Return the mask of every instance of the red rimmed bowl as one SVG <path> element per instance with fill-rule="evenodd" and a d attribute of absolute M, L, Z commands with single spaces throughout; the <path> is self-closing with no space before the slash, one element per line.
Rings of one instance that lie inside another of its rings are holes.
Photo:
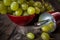
<path fill-rule="evenodd" d="M 8 14 L 7 15 L 12 22 L 15 22 L 13 23 L 23 26 L 21 25 L 26 25 L 30 23 L 35 17 L 37 15 L 33 14 L 35 15 L 25 16 L 15 16 Z"/>

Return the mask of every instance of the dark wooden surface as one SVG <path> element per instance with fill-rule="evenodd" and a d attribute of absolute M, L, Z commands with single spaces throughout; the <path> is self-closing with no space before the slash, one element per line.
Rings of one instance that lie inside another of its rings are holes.
<path fill-rule="evenodd" d="M 0 40 L 7 40 L 13 31 L 15 27 L 16 26 L 12 23 L 11 22 L 6 15 L 0 15 Z"/>
<path fill-rule="evenodd" d="M 0 40 L 18 40 L 14 38 L 18 38 L 14 36 L 16 36 L 16 35 L 20 36 L 21 34 L 16 31 L 15 27 L 19 26 L 10 21 L 10 19 L 5 15 L 0 15 Z M 57 25 L 57 27 L 56 31 L 51 34 L 51 35 L 53 38 L 53 40 L 60 40 L 60 25 Z M 22 36 L 23 39 L 20 39 L 21 40 L 27 40 L 25 39 L 24 38 L 25 38 L 22 34 L 23 38 Z M 35 39 L 38 40 L 42 40 L 40 39 Z"/>

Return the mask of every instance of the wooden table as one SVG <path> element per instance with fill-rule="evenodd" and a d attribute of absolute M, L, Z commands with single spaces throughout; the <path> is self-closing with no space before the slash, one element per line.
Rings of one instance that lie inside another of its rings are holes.
<path fill-rule="evenodd" d="M 19 33 L 16 30 L 17 25 L 10 21 L 10 19 L 6 15 L 0 15 L 0 40 L 13 40 L 12 38 L 17 35 L 19 35 Z M 54 39 L 53 40 L 60 40 L 60 27 L 59 27 L 60 25 L 58 25 L 56 31 L 51 34 Z M 36 40 L 40 40 L 40 39 L 36 39 Z M 23 38 L 22 40 L 24 40 Z M 17 34 L 15 35 L 15 34 Z M 14 40 L 15 40 L 15 39 Z"/>

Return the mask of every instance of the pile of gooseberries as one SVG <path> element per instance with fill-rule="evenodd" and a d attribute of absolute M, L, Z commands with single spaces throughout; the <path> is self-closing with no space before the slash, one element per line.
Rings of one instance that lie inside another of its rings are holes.
<path fill-rule="evenodd" d="M 0 13 L 3 14 L 7 14 L 8 13 L 15 16 L 27 16 L 35 14 L 39 14 L 40 13 L 45 12 L 45 8 L 47 11 L 53 11 L 53 10 L 52 6 L 48 3 L 45 3 L 43 6 L 43 3 L 38 1 L 30 0 L 1 0 L 0 3 Z"/>

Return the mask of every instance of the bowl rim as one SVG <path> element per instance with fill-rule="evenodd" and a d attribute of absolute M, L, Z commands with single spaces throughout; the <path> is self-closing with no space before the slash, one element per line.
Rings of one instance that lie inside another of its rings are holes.
<path fill-rule="evenodd" d="M 15 16 L 10 14 L 6 14 L 9 16 L 16 17 L 24 17 L 35 16 L 37 14 L 33 14 L 28 16 Z"/>

